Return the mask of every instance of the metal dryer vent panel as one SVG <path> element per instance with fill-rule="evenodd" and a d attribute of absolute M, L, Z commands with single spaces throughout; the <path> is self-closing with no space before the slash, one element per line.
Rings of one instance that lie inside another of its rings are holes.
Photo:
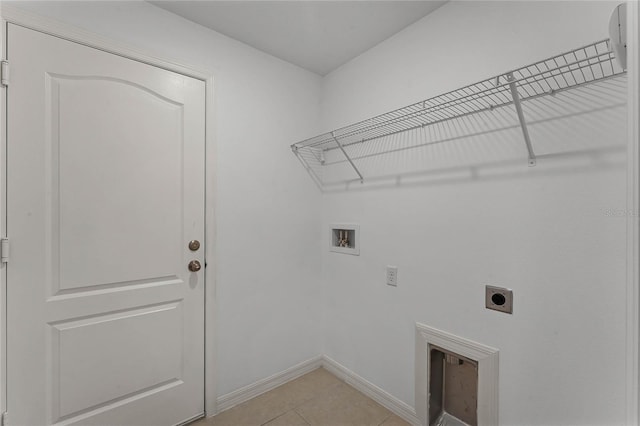
<path fill-rule="evenodd" d="M 498 349 L 416 322 L 415 373 L 415 400 L 416 414 L 422 425 L 437 426 L 457 426 L 473 424 L 477 426 L 495 426 L 499 424 L 498 413 L 499 385 L 499 353 Z M 447 380 L 448 374 L 458 377 L 459 390 L 464 390 L 466 396 L 457 401 L 468 401 L 463 405 L 462 412 L 468 406 L 472 412 L 473 398 L 478 402 L 475 412 L 476 423 L 469 423 L 458 417 L 454 417 L 455 413 L 460 414 L 454 404 L 448 404 L 447 389 L 451 391 L 455 390 Z M 442 421 L 435 424 L 431 421 L 433 417 Z M 436 404 L 439 408 L 434 409 L 430 406 Z M 477 371 L 473 374 L 474 366 Z"/>
<path fill-rule="evenodd" d="M 430 346 L 429 420 L 429 426 L 478 426 L 477 410 L 478 402 L 478 362 L 435 346 Z"/>

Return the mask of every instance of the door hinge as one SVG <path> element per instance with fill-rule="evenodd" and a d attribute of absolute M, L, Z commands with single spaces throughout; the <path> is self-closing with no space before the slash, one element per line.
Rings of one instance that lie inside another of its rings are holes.
<path fill-rule="evenodd" d="M 5 60 L 4 60 L 0 62 L 0 83 L 4 86 L 8 86 L 9 84 L 9 62 Z"/>
<path fill-rule="evenodd" d="M 9 239 L 5 237 L 0 239 L 0 263 L 8 263 L 9 259 L 10 250 Z"/>

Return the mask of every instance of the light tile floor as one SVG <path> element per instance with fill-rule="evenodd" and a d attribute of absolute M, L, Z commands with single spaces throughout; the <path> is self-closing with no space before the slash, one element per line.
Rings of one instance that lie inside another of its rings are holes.
<path fill-rule="evenodd" d="M 410 426 L 405 421 L 324 369 L 320 368 L 235 407 L 223 412 L 212 418 L 198 420 L 188 426 L 349 426 Z"/>

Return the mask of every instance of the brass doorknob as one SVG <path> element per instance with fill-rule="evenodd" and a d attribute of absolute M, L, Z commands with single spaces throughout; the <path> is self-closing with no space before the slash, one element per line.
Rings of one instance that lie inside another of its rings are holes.
<path fill-rule="evenodd" d="M 191 260 L 188 265 L 188 269 L 192 272 L 197 272 L 201 269 L 201 265 L 199 261 L 195 260 Z"/>

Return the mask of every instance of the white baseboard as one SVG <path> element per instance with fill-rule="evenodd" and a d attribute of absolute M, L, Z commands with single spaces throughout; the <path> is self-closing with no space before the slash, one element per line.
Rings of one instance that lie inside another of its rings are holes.
<path fill-rule="evenodd" d="M 400 417 L 413 425 L 420 426 L 420 422 L 414 408 L 403 402 L 340 364 L 327 356 L 319 355 L 283 371 L 217 398 L 217 413 L 227 410 L 299 377 L 316 369 L 322 367 Z"/>
<path fill-rule="evenodd" d="M 327 370 L 392 412 L 411 424 L 417 426 L 421 425 L 420 421 L 417 416 L 415 409 L 377 386 L 358 375 L 327 356 L 322 356 L 322 366 Z"/>
<path fill-rule="evenodd" d="M 319 355 L 315 357 L 289 368 L 281 372 L 229 393 L 221 396 L 217 398 L 217 413 L 224 411 L 273 389 L 312 371 L 322 366 L 323 361 L 323 357 Z"/>

